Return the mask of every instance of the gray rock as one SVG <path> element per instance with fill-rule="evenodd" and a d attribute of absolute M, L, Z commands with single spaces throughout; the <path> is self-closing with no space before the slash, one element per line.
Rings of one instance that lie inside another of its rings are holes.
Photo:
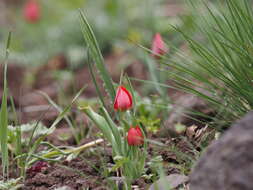
<path fill-rule="evenodd" d="M 172 174 L 168 176 L 167 176 L 164 178 L 160 179 L 150 186 L 149 190 L 165 190 L 172 189 L 176 188 L 185 183 L 188 181 L 188 177 L 184 175 L 176 174 Z"/>
<path fill-rule="evenodd" d="M 210 146 L 199 160 L 190 177 L 190 190 L 253 190 L 253 153 L 252 149 L 253 145 L 253 112 L 250 112 L 242 119 L 235 124 L 218 140 L 211 145 Z"/>

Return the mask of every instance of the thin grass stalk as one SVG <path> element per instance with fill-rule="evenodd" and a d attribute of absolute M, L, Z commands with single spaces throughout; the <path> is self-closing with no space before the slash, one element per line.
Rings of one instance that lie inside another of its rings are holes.
<path fill-rule="evenodd" d="M 137 104 L 135 95 L 133 87 L 130 79 L 126 73 L 125 76 L 128 84 L 130 88 L 130 91 L 132 95 L 133 99 L 133 106 L 134 104 L 133 109 L 133 116 L 137 115 L 136 114 L 136 111 L 137 107 L 136 109 L 137 105 L 136 107 Z"/>
<path fill-rule="evenodd" d="M 12 96 L 10 97 L 11 99 L 11 103 L 12 111 L 14 115 L 15 132 L 16 133 L 15 146 L 15 155 L 17 156 L 22 154 L 22 134 L 20 125 L 18 125 L 18 118 L 15 107 L 14 101 Z M 20 169 L 20 175 L 23 176 L 23 172 L 22 167 L 24 166 L 23 159 L 21 158 L 17 160 L 17 164 Z"/>
<path fill-rule="evenodd" d="M 8 176 L 9 171 L 8 170 L 9 166 L 8 145 L 8 141 L 7 143 L 8 137 L 8 119 L 7 100 L 8 93 L 7 84 L 7 69 L 8 63 L 9 51 L 11 39 L 11 32 L 9 32 L 6 47 L 6 51 L 4 65 L 4 86 L 2 100 L 0 114 L 0 135 L 2 163 L 2 168 L 3 178 L 4 180 L 9 177 Z"/>

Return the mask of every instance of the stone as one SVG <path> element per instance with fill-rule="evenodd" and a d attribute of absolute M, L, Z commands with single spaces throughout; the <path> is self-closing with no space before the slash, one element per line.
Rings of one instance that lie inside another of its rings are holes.
<path fill-rule="evenodd" d="M 242 119 L 237 122 L 220 137 L 220 139 L 214 142 L 210 145 L 197 163 L 193 171 L 190 176 L 190 190 L 253 190 L 253 153 L 252 149 L 253 145 L 253 112 L 250 112 Z"/>

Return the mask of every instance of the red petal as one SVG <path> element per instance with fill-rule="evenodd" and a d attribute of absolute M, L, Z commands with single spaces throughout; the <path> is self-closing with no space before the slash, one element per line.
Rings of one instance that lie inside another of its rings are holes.
<path fill-rule="evenodd" d="M 122 86 L 119 86 L 117 90 L 117 91 L 114 103 L 114 109 L 117 110 L 126 110 L 132 107 L 132 95 L 128 92 L 126 88 Z"/>
<path fill-rule="evenodd" d="M 128 132 L 127 137 L 128 145 L 132 146 L 136 146 L 144 144 L 143 143 L 143 136 L 141 131 L 139 127 L 137 126 L 136 128 L 132 127 L 130 129 Z"/>
<path fill-rule="evenodd" d="M 25 4 L 24 13 L 25 19 L 29 22 L 35 22 L 39 20 L 40 16 L 40 8 L 37 2 L 33 0 L 29 0 L 31 1 L 28 1 L 26 5 Z"/>
<path fill-rule="evenodd" d="M 166 47 L 164 42 L 160 34 L 158 33 L 156 33 L 153 39 L 152 45 L 152 49 L 153 55 L 154 56 L 157 58 L 159 58 L 159 56 L 161 56 L 165 54 L 168 50 Z"/>

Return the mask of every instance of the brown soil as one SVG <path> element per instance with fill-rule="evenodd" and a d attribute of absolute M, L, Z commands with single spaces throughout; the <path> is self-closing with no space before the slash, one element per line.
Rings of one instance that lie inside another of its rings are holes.
<path fill-rule="evenodd" d="M 89 164 L 85 163 L 82 159 L 78 158 L 75 159 L 70 162 L 65 161 L 61 163 L 57 164 L 52 164 L 47 168 L 41 172 L 37 173 L 34 175 L 30 176 L 26 179 L 25 184 L 24 190 L 52 190 L 58 187 L 67 186 L 72 189 L 79 190 L 86 188 L 87 189 L 106 189 L 102 187 L 106 184 L 99 170 L 100 162 L 96 157 L 90 157 L 88 162 L 92 162 L 92 166 L 94 163 L 94 167 L 98 168 L 98 171 Z"/>

